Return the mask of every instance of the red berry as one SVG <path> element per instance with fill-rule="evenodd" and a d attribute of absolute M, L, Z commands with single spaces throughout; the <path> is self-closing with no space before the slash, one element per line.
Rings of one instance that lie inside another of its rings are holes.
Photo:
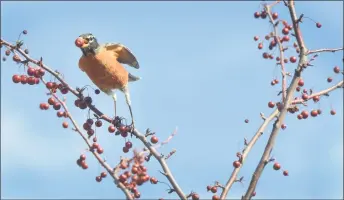
<path fill-rule="evenodd" d="M 289 174 L 287 170 L 284 170 L 283 173 L 284 176 L 288 176 Z"/>
<path fill-rule="evenodd" d="M 105 178 L 107 175 L 107 173 L 105 172 L 101 172 L 100 176 L 103 178 Z"/>
<path fill-rule="evenodd" d="M 262 55 L 264 59 L 265 59 L 269 58 L 269 54 L 266 52 L 265 51 Z"/>
<path fill-rule="evenodd" d="M 156 144 L 158 142 L 158 138 L 156 136 L 152 136 L 151 138 L 151 142 L 154 144 Z"/>
<path fill-rule="evenodd" d="M 61 108 L 61 104 L 57 102 L 56 101 L 54 105 L 53 106 L 53 107 L 55 110 L 59 110 Z"/>
<path fill-rule="evenodd" d="M 99 146 L 99 144 L 95 142 L 92 144 L 92 148 L 95 149 L 97 149 Z"/>
<path fill-rule="evenodd" d="M 304 119 L 308 118 L 309 114 L 308 111 L 305 110 L 301 112 L 301 114 L 303 118 Z"/>
<path fill-rule="evenodd" d="M 86 123 L 90 124 L 88 125 L 93 125 L 93 120 L 91 119 L 87 119 Z"/>
<path fill-rule="evenodd" d="M 93 142 L 97 142 L 97 137 L 93 137 L 92 141 L 93 139 Z"/>
<path fill-rule="evenodd" d="M 340 68 L 337 66 L 336 65 L 333 69 L 334 72 L 336 73 L 340 73 Z"/>
<path fill-rule="evenodd" d="M 14 75 L 13 74 L 12 79 L 14 83 L 18 83 L 21 82 L 21 77 L 18 75 Z"/>
<path fill-rule="evenodd" d="M 254 15 L 255 18 L 259 18 L 261 15 L 261 13 L 259 12 L 255 12 Z"/>
<path fill-rule="evenodd" d="M 259 37 L 258 36 L 254 36 L 254 41 L 260 40 L 259 39 Z"/>
<path fill-rule="evenodd" d="M 46 86 L 48 89 L 53 89 L 54 85 L 52 82 L 48 82 L 47 81 Z"/>
<path fill-rule="evenodd" d="M 28 79 L 26 75 L 22 75 L 20 76 L 21 78 L 21 82 L 22 84 L 26 84 L 28 81 Z"/>
<path fill-rule="evenodd" d="M 157 184 L 158 182 L 158 181 L 155 177 L 151 177 L 150 180 L 151 183 L 153 184 Z"/>
<path fill-rule="evenodd" d="M 299 79 L 298 84 L 300 87 L 304 86 L 304 82 L 303 79 Z"/>
<path fill-rule="evenodd" d="M 105 151 L 104 150 L 102 147 L 98 147 L 97 149 L 97 153 L 100 154 L 101 154 Z"/>
<path fill-rule="evenodd" d="M 262 49 L 263 48 L 263 44 L 261 43 L 258 44 L 258 49 Z"/>
<path fill-rule="evenodd" d="M 274 171 L 275 170 L 279 170 L 281 167 L 281 165 L 279 163 L 275 162 L 273 166 Z"/>
<path fill-rule="evenodd" d="M 125 125 L 120 125 L 118 129 L 120 132 L 127 132 L 127 129 Z"/>
<path fill-rule="evenodd" d="M 268 104 L 269 109 L 270 108 L 273 108 L 275 105 L 276 104 L 270 101 Z"/>
<path fill-rule="evenodd" d="M 297 87 L 296 90 L 298 92 L 300 92 L 301 88 L 299 87 Z"/>
<path fill-rule="evenodd" d="M 199 200 L 200 198 L 198 194 L 194 193 L 193 193 L 191 197 L 192 197 L 192 200 Z"/>
<path fill-rule="evenodd" d="M 5 55 L 8 56 L 12 53 L 11 52 L 9 49 L 5 51 Z"/>
<path fill-rule="evenodd" d="M 68 128 L 68 123 L 67 122 L 63 122 L 62 124 L 63 128 Z"/>
<path fill-rule="evenodd" d="M 300 115 L 297 115 L 297 117 L 299 120 L 303 119 L 303 115 L 302 114 L 298 114 Z"/>
<path fill-rule="evenodd" d="M 83 126 L 84 130 L 90 130 L 91 129 L 91 125 L 87 123 L 84 123 Z"/>
<path fill-rule="evenodd" d="M 220 197 L 217 195 L 213 195 L 212 198 L 212 200 L 220 200 Z"/>
<path fill-rule="evenodd" d="M 321 28 L 323 26 L 318 22 L 317 21 L 316 26 L 317 28 Z"/>
<path fill-rule="evenodd" d="M 40 68 L 39 67 L 38 72 L 40 76 L 44 76 L 45 72 L 46 71 L 42 68 Z"/>
<path fill-rule="evenodd" d="M 316 117 L 318 114 L 317 110 L 312 110 L 311 112 L 311 116 L 314 117 Z"/>
<path fill-rule="evenodd" d="M 108 131 L 111 133 L 114 133 L 116 129 L 113 125 L 111 125 L 108 127 Z"/>
<path fill-rule="evenodd" d="M 54 105 L 55 103 L 55 99 L 52 97 L 51 96 L 48 100 L 48 102 L 50 105 Z"/>
<path fill-rule="evenodd" d="M 36 78 L 32 77 L 28 77 L 27 80 L 27 81 L 29 85 L 34 85 L 36 82 Z"/>
<path fill-rule="evenodd" d="M 84 42 L 83 38 L 79 37 L 75 40 L 75 45 L 80 48 L 81 47 L 83 46 Z"/>
<path fill-rule="evenodd" d="M 91 129 L 87 130 L 87 132 L 88 136 L 92 136 L 94 134 L 94 130 L 92 129 Z M 96 142 L 95 140 L 94 142 Z"/>
<path fill-rule="evenodd" d="M 60 111 L 56 113 L 58 114 L 57 115 L 59 118 L 63 116 L 64 114 L 64 112 Z"/>
<path fill-rule="evenodd" d="M 129 148 L 127 147 L 123 147 L 122 149 L 124 153 L 125 153 L 129 152 Z"/>
<path fill-rule="evenodd" d="M 313 96 L 313 100 L 314 102 L 318 102 L 320 100 L 320 96 L 316 95 L 318 96 Z"/>
<path fill-rule="evenodd" d="M 267 15 L 266 11 L 262 11 L 261 16 L 262 19 L 264 19 L 268 16 Z"/>
<path fill-rule="evenodd" d="M 121 132 L 121 136 L 125 138 L 126 137 L 128 136 L 128 132 Z"/>
<path fill-rule="evenodd" d="M 284 124 L 282 124 L 281 127 L 283 130 L 287 128 L 288 127 Z"/>
<path fill-rule="evenodd" d="M 101 176 L 97 176 L 96 179 L 97 182 L 101 182 L 102 181 L 102 177 Z"/>
<path fill-rule="evenodd" d="M 249 123 L 249 120 L 247 119 L 245 119 L 245 123 Z"/>
<path fill-rule="evenodd" d="M 13 58 L 13 61 L 18 62 L 22 61 L 21 60 L 21 58 L 17 55 L 15 55 L 11 58 Z"/>
<path fill-rule="evenodd" d="M 40 80 L 39 78 L 34 78 L 35 82 L 35 84 L 39 84 Z"/>
<path fill-rule="evenodd" d="M 234 167 L 236 168 L 240 167 L 241 163 L 238 161 L 234 161 L 233 164 Z"/>
<path fill-rule="evenodd" d="M 309 96 L 308 98 L 308 95 L 305 93 L 302 94 L 302 99 L 304 100 L 308 100 Z"/>
<path fill-rule="evenodd" d="M 256 192 L 254 191 L 252 194 L 252 196 L 256 196 Z"/>
<path fill-rule="evenodd" d="M 322 112 L 319 108 L 317 111 L 317 112 L 319 116 Z"/>
<path fill-rule="evenodd" d="M 282 38 L 282 41 L 287 42 L 291 39 L 288 37 L 290 36 L 286 35 Z"/>
<path fill-rule="evenodd" d="M 136 192 L 135 194 L 134 192 L 134 197 L 138 199 L 139 197 L 140 199 L 140 192 Z"/>
<path fill-rule="evenodd" d="M 80 160 L 86 160 L 86 155 L 85 154 L 81 154 L 80 156 Z"/>
<path fill-rule="evenodd" d="M 291 56 L 293 57 L 289 57 L 291 58 L 289 59 L 291 63 L 295 63 L 297 60 L 298 59 L 294 56 Z"/>
<path fill-rule="evenodd" d="M 332 82 L 333 79 L 330 77 L 328 77 L 327 80 L 327 82 L 330 82 L 328 83 Z"/>
<path fill-rule="evenodd" d="M 28 67 L 27 72 L 28 75 L 30 76 L 34 76 L 35 72 L 35 69 L 31 67 Z"/>
<path fill-rule="evenodd" d="M 130 148 L 128 149 L 132 148 L 132 143 L 129 141 L 128 140 L 125 144 L 125 147 Z"/>
<path fill-rule="evenodd" d="M 214 185 L 211 189 L 212 194 L 213 193 L 216 193 L 217 191 L 217 187 L 215 186 Z"/>
<path fill-rule="evenodd" d="M 95 91 L 95 94 L 99 94 L 100 92 L 99 88 L 98 90 L 97 88 Z"/>
<path fill-rule="evenodd" d="M 278 12 L 277 14 L 276 12 L 272 14 L 272 17 L 275 21 L 278 17 Z"/>
<path fill-rule="evenodd" d="M 81 162 L 81 166 L 83 170 L 84 168 L 84 170 L 88 168 L 88 164 L 85 162 Z"/>
<path fill-rule="evenodd" d="M 282 33 L 285 35 L 289 34 L 289 29 L 286 27 L 282 29 Z"/>
<path fill-rule="evenodd" d="M 288 63 L 288 59 L 286 57 L 284 60 L 284 63 Z"/>
<path fill-rule="evenodd" d="M 23 34 L 27 34 L 27 30 L 23 30 L 22 34 L 23 32 Z"/>
<path fill-rule="evenodd" d="M 122 183 L 125 182 L 128 177 L 124 174 L 121 174 L 119 177 L 119 179 Z"/>
<path fill-rule="evenodd" d="M 101 127 L 102 125 L 102 121 L 101 120 L 97 120 L 95 123 L 95 124 L 97 127 Z"/>
<path fill-rule="evenodd" d="M 335 115 L 336 113 L 336 111 L 332 109 L 330 112 L 331 115 Z"/>

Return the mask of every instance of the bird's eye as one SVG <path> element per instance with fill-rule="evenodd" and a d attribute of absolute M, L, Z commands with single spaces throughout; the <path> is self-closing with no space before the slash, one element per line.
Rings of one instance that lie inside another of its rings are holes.
<path fill-rule="evenodd" d="M 88 38 L 90 42 L 91 41 L 93 40 L 93 37 L 90 37 Z"/>

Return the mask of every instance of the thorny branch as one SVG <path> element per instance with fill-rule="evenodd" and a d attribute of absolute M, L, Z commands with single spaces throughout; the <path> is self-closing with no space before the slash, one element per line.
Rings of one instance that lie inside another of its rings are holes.
<path fill-rule="evenodd" d="M 164 172 L 166 177 L 171 184 L 175 192 L 176 192 L 180 199 L 186 200 L 186 196 L 174 178 L 171 171 L 168 166 L 164 157 L 161 157 L 159 152 L 152 146 L 150 142 L 147 141 L 145 135 L 141 133 L 136 129 L 131 133 L 138 138 L 158 161 L 160 164 Z M 50 68 L 48 66 L 37 60 L 33 59 L 25 53 L 22 49 L 17 46 L 10 43 L 2 39 L 1 40 L 1 44 L 7 47 L 20 53 L 26 60 L 26 61 L 34 64 L 42 68 L 51 74 L 55 77 L 73 94 L 79 98 L 83 97 L 81 93 L 77 91 L 72 88 L 61 78 L 59 73 L 57 73 Z M 94 105 L 88 104 L 89 109 L 91 110 L 102 119 L 112 124 L 113 120 L 95 107 Z M 99 160 L 101 158 L 97 153 L 93 152 L 94 156 Z M 83 138 L 89 146 L 88 140 L 81 134 Z"/>

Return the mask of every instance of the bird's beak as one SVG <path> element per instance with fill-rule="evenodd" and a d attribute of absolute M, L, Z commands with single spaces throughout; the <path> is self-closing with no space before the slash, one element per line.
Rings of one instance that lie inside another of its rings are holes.
<path fill-rule="evenodd" d="M 75 45 L 80 48 L 84 48 L 88 46 L 88 44 L 89 46 L 88 41 L 81 37 L 78 37 L 75 41 Z"/>

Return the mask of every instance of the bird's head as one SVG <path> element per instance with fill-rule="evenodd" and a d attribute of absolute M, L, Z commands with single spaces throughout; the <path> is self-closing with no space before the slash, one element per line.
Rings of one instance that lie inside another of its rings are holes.
<path fill-rule="evenodd" d="M 96 38 L 90 33 L 86 33 L 81 35 L 75 40 L 75 45 L 81 49 L 82 53 L 86 56 L 90 54 L 94 55 L 95 54 L 97 49 L 98 49 L 99 45 Z"/>

